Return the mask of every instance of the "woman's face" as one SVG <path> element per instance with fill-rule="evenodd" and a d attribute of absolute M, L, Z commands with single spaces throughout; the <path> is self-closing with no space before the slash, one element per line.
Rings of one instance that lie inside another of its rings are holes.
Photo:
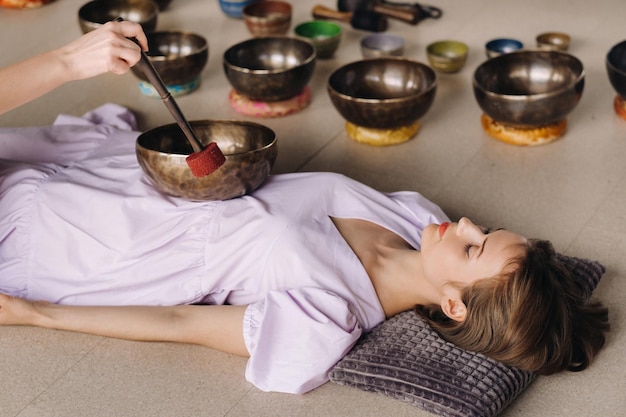
<path fill-rule="evenodd" d="M 453 283 L 463 288 L 480 279 L 493 277 L 501 273 L 510 259 L 523 254 L 527 239 L 520 235 L 504 229 L 490 231 L 474 224 L 468 218 L 461 218 L 458 223 L 431 224 L 423 232 L 421 248 L 423 268 L 426 279 L 436 285 L 443 285 L 449 283 Z"/>

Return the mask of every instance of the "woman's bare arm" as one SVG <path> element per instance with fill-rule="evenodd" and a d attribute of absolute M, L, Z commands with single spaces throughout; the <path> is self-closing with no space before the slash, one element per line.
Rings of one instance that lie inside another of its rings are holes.
<path fill-rule="evenodd" d="M 127 72 L 140 58 L 140 47 L 127 38 L 132 37 L 137 39 L 143 49 L 147 50 L 147 39 L 140 25 L 132 22 L 109 22 L 98 29 L 82 36 L 62 47 L 35 56 L 18 63 L 0 69 L 0 114 L 8 111 L 47 93 L 69 81 L 89 78 L 107 72 L 119 74 Z"/>
<path fill-rule="evenodd" d="M 243 337 L 243 318 L 246 306 L 187 305 L 166 307 L 138 306 L 113 306 L 109 307 L 69 306 L 33 302 L 0 294 L 0 325 L 23 325 L 78 332 L 128 340 L 172 342 L 199 344 L 222 351 L 243 356 L 249 356 Z"/>

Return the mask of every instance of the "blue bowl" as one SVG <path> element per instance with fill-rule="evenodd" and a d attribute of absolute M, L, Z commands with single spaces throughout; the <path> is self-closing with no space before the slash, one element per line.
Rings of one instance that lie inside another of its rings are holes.
<path fill-rule="evenodd" d="M 499 38 L 488 41 L 485 46 L 487 58 L 491 58 L 496 57 L 504 54 L 520 50 L 523 48 L 523 43 L 518 40 L 510 38 Z"/>
<path fill-rule="evenodd" d="M 248 5 L 255 3 L 260 0 L 219 0 L 219 4 L 222 11 L 228 16 L 234 18 L 243 19 L 243 9 Z"/>

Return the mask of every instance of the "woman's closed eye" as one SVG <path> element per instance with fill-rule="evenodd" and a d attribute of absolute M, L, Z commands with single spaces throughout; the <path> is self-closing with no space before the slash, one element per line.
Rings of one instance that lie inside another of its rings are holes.
<path fill-rule="evenodd" d="M 492 232 L 492 230 L 490 228 L 481 226 L 477 226 L 479 227 L 481 232 L 486 235 Z M 470 254 L 470 251 L 473 245 L 468 243 L 468 244 L 465 245 L 464 250 L 465 253 L 468 258 L 469 258 Z M 498 229 L 497 229 L 494 231 L 502 230 L 504 229 L 500 228 Z"/>

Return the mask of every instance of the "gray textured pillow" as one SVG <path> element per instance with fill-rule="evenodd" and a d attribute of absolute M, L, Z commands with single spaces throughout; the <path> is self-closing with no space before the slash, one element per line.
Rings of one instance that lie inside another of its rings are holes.
<path fill-rule="evenodd" d="M 331 371 L 330 378 L 332 382 L 386 395 L 409 403 L 434 414 L 449 417 L 489 417 L 497 415 L 517 397 L 535 378 L 535 374 L 506 366 L 483 355 L 463 350 L 444 340 L 414 312 L 404 312 L 379 325 L 370 332 L 364 335 L 354 347 Z M 598 262 L 558 254 L 561 260 L 578 279 L 585 294 L 591 295 L 606 269 Z"/>

